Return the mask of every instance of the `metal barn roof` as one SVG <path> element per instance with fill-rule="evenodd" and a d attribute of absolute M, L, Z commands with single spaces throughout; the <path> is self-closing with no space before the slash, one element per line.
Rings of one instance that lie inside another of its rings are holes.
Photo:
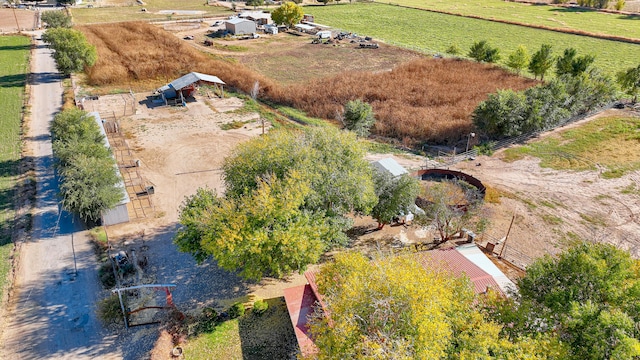
<path fill-rule="evenodd" d="M 505 294 L 509 294 L 509 290 L 516 290 L 516 286 L 475 244 L 460 245 L 456 248 L 458 252 L 493 277 Z"/>
<path fill-rule="evenodd" d="M 245 22 L 249 22 L 253 23 L 253 21 L 241 18 L 236 18 L 238 17 L 227 20 L 226 22 L 234 25 Z"/>
<path fill-rule="evenodd" d="M 391 158 L 386 158 L 373 162 L 372 165 L 379 171 L 385 172 L 383 171 L 389 172 L 392 176 L 396 177 L 404 174 L 408 174 L 408 171 L 398 163 L 395 159 Z"/>
<path fill-rule="evenodd" d="M 216 76 L 209 75 L 196 72 L 192 72 L 185 75 L 158 89 L 158 92 L 163 92 L 168 90 L 172 88 L 176 90 L 179 90 L 196 82 L 201 81 L 212 83 L 220 84 L 224 85 L 225 83 Z"/>

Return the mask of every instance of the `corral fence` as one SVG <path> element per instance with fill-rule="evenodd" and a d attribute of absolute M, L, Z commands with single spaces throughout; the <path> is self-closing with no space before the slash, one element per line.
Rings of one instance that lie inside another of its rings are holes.
<path fill-rule="evenodd" d="M 532 263 L 534 259 L 528 255 L 514 247 L 509 246 L 506 241 L 506 237 L 499 237 L 488 232 L 483 232 L 479 237 L 475 239 L 476 243 L 492 254 L 499 257 L 513 265 L 523 270 L 525 270 Z"/>

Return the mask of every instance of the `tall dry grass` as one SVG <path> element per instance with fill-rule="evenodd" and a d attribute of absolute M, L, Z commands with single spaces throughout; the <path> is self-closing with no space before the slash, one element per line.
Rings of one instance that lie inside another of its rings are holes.
<path fill-rule="evenodd" d="M 97 85 L 130 84 L 137 81 L 157 80 L 158 84 L 166 83 L 189 72 L 194 71 L 216 75 L 232 87 L 248 93 L 257 80 L 261 85 L 260 97 L 303 110 L 310 116 L 332 119 L 343 110 L 343 105 L 350 100 L 361 99 L 372 104 L 378 120 L 372 132 L 376 135 L 398 139 L 408 146 L 414 146 L 424 142 L 439 143 L 454 143 L 466 137 L 473 128 L 470 115 L 479 102 L 498 89 L 508 89 L 521 90 L 534 85 L 534 81 L 516 76 L 494 66 L 453 59 L 420 59 L 399 66 L 392 71 L 379 73 L 363 72 L 353 72 L 284 87 L 240 64 L 213 58 L 200 52 L 164 30 L 143 22 L 132 22 L 79 27 L 98 50 L 98 62 L 87 71 L 89 84 Z"/>
<path fill-rule="evenodd" d="M 310 116 L 332 118 L 342 110 L 342 106 L 349 100 L 362 99 L 372 105 L 376 114 L 377 121 L 373 132 L 377 135 L 401 140 L 406 145 L 415 145 L 425 142 L 453 143 L 465 137 L 472 130 L 471 114 L 477 105 L 498 89 L 510 89 L 521 90 L 534 85 L 535 81 L 516 76 L 494 66 L 453 59 L 434 59 L 422 58 L 399 66 L 390 72 L 376 73 L 348 73 L 325 79 L 319 79 L 303 85 L 294 85 L 286 94 L 290 105 L 306 111 Z"/>
<path fill-rule="evenodd" d="M 259 80 L 265 92 L 271 91 L 272 87 L 277 87 L 273 82 L 241 65 L 213 58 L 198 51 L 173 35 L 159 28 L 144 22 L 129 22 L 84 26 L 78 27 L 85 35 L 90 43 L 97 47 L 98 59 L 95 65 L 87 70 L 89 85 L 103 85 L 126 84 L 138 81 L 158 80 L 158 84 L 163 84 L 192 71 L 213 74 L 219 77 L 229 85 L 242 91 L 249 92 L 255 81 Z"/>

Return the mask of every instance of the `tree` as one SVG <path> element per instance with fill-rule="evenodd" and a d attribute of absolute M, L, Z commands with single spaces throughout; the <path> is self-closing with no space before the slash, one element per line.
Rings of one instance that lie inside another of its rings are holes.
<path fill-rule="evenodd" d="M 576 49 L 570 48 L 564 49 L 564 54 L 556 60 L 556 75 L 559 76 L 566 74 L 571 74 L 569 75 L 576 76 L 585 72 L 590 65 L 594 62 L 595 58 L 590 55 L 585 55 L 580 57 L 576 57 L 577 53 Z"/>
<path fill-rule="evenodd" d="M 329 127 L 312 129 L 299 133 L 288 131 L 273 131 L 264 136 L 239 145 L 231 156 L 225 159 L 223 167 L 226 192 L 223 199 L 206 190 L 199 190 L 195 196 L 187 199 L 181 210 L 180 221 L 182 226 L 174 240 L 180 250 L 191 253 L 199 262 L 212 255 L 221 267 L 230 270 L 239 270 L 243 276 L 255 279 L 265 276 L 282 276 L 317 261 L 322 252 L 347 241 L 344 231 L 351 226 L 351 220 L 342 215 L 348 212 L 368 213 L 377 201 L 373 186 L 369 164 L 363 159 L 364 151 L 353 134 Z"/>
<path fill-rule="evenodd" d="M 54 57 L 59 71 L 66 75 L 76 72 L 82 71 L 85 67 L 92 66 L 97 59 L 97 55 L 96 48 L 88 43 L 83 34 L 79 31 L 73 29 L 61 28 L 53 28 L 46 31 L 42 37 L 43 41 L 50 43 L 55 52 Z"/>
<path fill-rule="evenodd" d="M 61 11 L 44 11 L 41 16 L 41 20 L 46 23 L 48 28 L 70 28 L 72 25 L 72 21 L 71 17 L 66 14 L 65 12 Z"/>
<path fill-rule="evenodd" d="M 283 24 L 288 27 L 292 27 L 296 24 L 300 22 L 303 17 L 304 13 L 302 7 L 290 1 L 285 3 L 273 11 L 271 15 L 273 20 L 277 24 Z"/>
<path fill-rule="evenodd" d="M 302 208 L 307 194 L 312 190 L 308 182 L 300 173 L 293 171 L 285 179 L 281 180 L 274 176 L 259 181 L 257 189 L 239 198 L 218 198 L 210 191 L 202 190 L 187 200 L 181 210 L 180 221 L 183 226 L 179 231 L 175 240 L 180 250 L 192 253 L 196 259 L 202 260 L 211 254 L 221 268 L 231 271 L 239 270 L 243 277 L 258 280 L 265 276 L 283 277 L 293 271 L 303 270 L 308 264 L 317 262 L 320 256 L 328 247 L 333 232 L 331 226 L 321 213 L 307 211 Z"/>
<path fill-rule="evenodd" d="M 636 67 L 629 68 L 625 71 L 622 71 L 617 74 L 617 81 L 620 86 L 628 95 L 633 96 L 633 103 L 635 104 L 637 100 L 637 97 L 640 92 L 640 64 Z"/>
<path fill-rule="evenodd" d="M 223 164 L 223 176 L 228 196 L 240 196 L 255 189 L 260 179 L 271 174 L 282 179 L 291 171 L 295 170 L 303 174 L 310 182 L 312 190 L 306 195 L 305 208 L 312 211 L 320 210 L 325 212 L 330 216 L 342 215 L 352 211 L 359 213 L 369 213 L 375 204 L 376 200 L 370 166 L 364 159 L 365 151 L 354 135 L 331 127 L 309 129 L 302 133 L 286 131 L 272 131 L 265 136 L 248 141 L 239 145 Z"/>
<path fill-rule="evenodd" d="M 416 179 L 406 174 L 396 177 L 385 171 L 376 171 L 374 168 L 373 175 L 376 194 L 378 197 L 378 202 L 372 211 L 372 216 L 378 221 L 378 229 L 382 229 L 384 225 L 391 222 L 393 218 L 402 212 L 406 214 L 410 211 L 412 206 L 415 206 L 415 201 L 420 189 L 419 181 Z"/>
<path fill-rule="evenodd" d="M 483 62 L 492 63 L 497 62 L 500 58 L 499 49 L 491 47 L 486 40 L 482 40 L 474 43 L 469 51 L 468 56 L 479 62 Z"/>
<path fill-rule="evenodd" d="M 427 219 L 431 221 L 439 233 L 442 242 L 449 240 L 464 227 L 469 226 L 474 218 L 478 213 L 482 203 L 482 199 L 479 194 L 477 189 L 465 182 L 461 181 L 443 181 L 423 189 L 421 195 L 422 199 L 418 200 L 418 204 L 426 213 Z"/>
<path fill-rule="evenodd" d="M 502 327 L 485 319 L 474 305 L 474 295 L 466 278 L 458 278 L 436 265 L 424 267 L 411 256 L 386 257 L 371 261 L 359 252 L 338 253 L 332 262 L 324 265 L 317 276 L 318 290 L 322 294 L 326 312 L 319 308 L 311 319 L 311 332 L 319 351 L 312 356 L 317 359 L 467 359 L 512 358 L 547 359 L 547 353 L 553 353 L 553 342 L 526 338 L 519 341 L 509 341 L 498 336 Z"/>
<path fill-rule="evenodd" d="M 53 148 L 56 159 L 56 167 L 61 178 L 60 191 L 63 207 L 69 211 L 79 214 L 84 221 L 97 221 L 100 217 L 102 211 L 112 208 L 122 199 L 123 193 L 119 186 L 120 180 L 116 172 L 116 164 L 110 152 L 103 144 L 104 138 L 94 118 L 83 111 L 74 108 L 57 114 L 54 119 L 51 128 L 53 139 Z"/>
<path fill-rule="evenodd" d="M 541 80 L 544 80 L 544 76 L 553 64 L 552 49 L 551 45 L 543 44 L 539 50 L 535 53 L 533 55 L 530 62 L 528 67 L 529 71 L 533 74 L 536 79 L 539 75 Z"/>
<path fill-rule="evenodd" d="M 62 206 L 67 210 L 77 214 L 85 221 L 94 222 L 100 219 L 101 213 L 105 210 L 113 208 L 124 197 L 118 185 L 120 180 L 115 171 L 115 161 L 111 157 L 103 158 L 93 157 L 78 153 L 65 167 L 59 168 L 59 174 L 62 179 L 60 186 L 60 194 L 62 198 Z"/>
<path fill-rule="evenodd" d="M 488 99 L 480 103 L 473 113 L 472 118 L 475 126 L 483 131 L 488 135 L 495 138 L 514 136 L 520 135 L 531 127 L 527 123 L 527 111 L 528 107 L 527 98 L 523 93 L 514 92 L 513 90 L 499 90 L 497 93 L 489 95 Z"/>
<path fill-rule="evenodd" d="M 530 56 L 527 50 L 523 45 L 519 45 L 515 51 L 509 55 L 506 65 L 510 68 L 514 70 L 519 76 L 522 70 L 528 66 L 530 60 Z"/>
<path fill-rule="evenodd" d="M 347 129 L 354 132 L 357 135 L 361 137 L 366 137 L 370 134 L 370 129 L 374 124 L 376 120 L 371 105 L 360 100 L 356 100 L 352 101 L 349 101 L 345 106 L 343 117 L 343 121 Z"/>
<path fill-rule="evenodd" d="M 640 347 L 639 336 L 634 326 L 640 319 L 640 261 L 631 258 L 628 252 L 616 248 L 612 245 L 582 243 L 568 249 L 555 258 L 547 256 L 537 260 L 527 268 L 526 275 L 517 282 L 519 292 L 515 299 L 496 301 L 487 308 L 490 316 L 503 324 L 510 324 L 510 328 L 503 328 L 513 338 L 534 331 L 540 333 L 557 333 L 570 350 L 565 359 L 631 359 L 640 356 Z"/>
<path fill-rule="evenodd" d="M 264 0 L 250 0 L 246 2 L 246 5 L 255 7 L 254 8 L 254 9 L 258 7 L 258 6 L 262 6 L 264 4 Z"/>

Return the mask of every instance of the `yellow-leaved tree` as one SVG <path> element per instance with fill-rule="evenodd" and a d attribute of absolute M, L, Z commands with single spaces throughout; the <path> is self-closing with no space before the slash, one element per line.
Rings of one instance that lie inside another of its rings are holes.
<path fill-rule="evenodd" d="M 563 352 L 556 339 L 548 336 L 543 338 L 521 338 L 516 343 L 500 337 L 501 326 L 486 319 L 476 306 L 475 296 L 467 279 L 455 277 L 436 262 L 426 270 L 411 254 L 394 257 L 386 257 L 371 261 L 360 253 L 350 252 L 336 255 L 335 261 L 323 266 L 317 277 L 319 291 L 322 295 L 326 309 L 318 308 L 311 320 L 311 331 L 319 352 L 310 357 L 320 359 L 544 359 L 562 358 Z"/>

